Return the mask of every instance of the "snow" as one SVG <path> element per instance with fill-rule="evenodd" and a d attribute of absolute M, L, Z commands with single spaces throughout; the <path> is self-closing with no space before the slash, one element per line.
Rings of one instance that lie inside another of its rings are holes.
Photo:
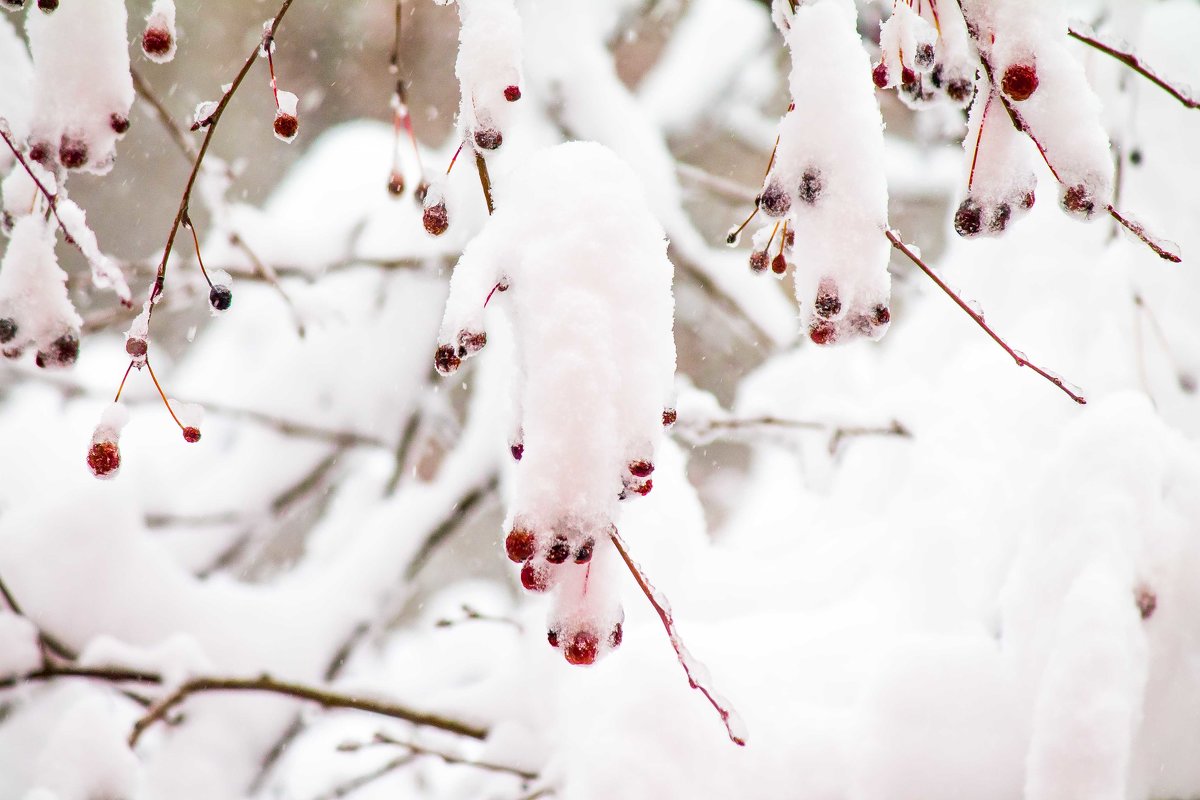
<path fill-rule="evenodd" d="M 9 129 L 19 142 L 27 138 L 33 104 L 33 67 L 26 46 L 7 17 L 0 17 L 0 64 L 5 69 L 6 79 L 0 83 L 0 118 L 6 121 Z M 7 172 L 15 160 L 6 146 L 0 148 L 0 174 Z"/>
<path fill-rule="evenodd" d="M 175 0 L 154 0 L 150 13 L 146 16 L 146 36 L 152 38 L 155 43 L 163 41 L 168 42 L 168 46 L 163 52 L 156 49 L 147 49 L 143 45 L 143 52 L 148 59 L 158 64 L 168 63 L 174 59 L 177 50 L 178 40 L 176 29 L 176 15 Z"/>
<path fill-rule="evenodd" d="M 17 328 L 15 339 L 5 343 L 5 350 L 17 352 L 30 343 L 40 352 L 49 352 L 60 337 L 69 335 L 77 337 L 82 321 L 68 297 L 66 287 L 66 274 L 59 265 L 55 253 L 55 229 L 52 216 L 50 222 L 36 215 L 29 215 L 19 218 L 13 228 L 6 252 L 0 263 L 0 318 L 13 319 Z"/>
<path fill-rule="evenodd" d="M 0 680 L 29 673 L 37 669 L 41 664 L 41 655 L 38 642 L 38 632 L 35 626 L 26 619 L 10 611 L 0 611 Z"/>
<path fill-rule="evenodd" d="M 455 70 L 461 93 L 459 120 L 464 139 L 477 149 L 496 150 L 509 127 L 513 102 L 506 99 L 505 90 L 509 87 L 522 85 L 522 69 L 521 62 L 522 40 L 521 21 L 513 0 L 456 0 L 461 21 L 460 41 Z M 449 0 L 437 0 L 443 5 Z"/>

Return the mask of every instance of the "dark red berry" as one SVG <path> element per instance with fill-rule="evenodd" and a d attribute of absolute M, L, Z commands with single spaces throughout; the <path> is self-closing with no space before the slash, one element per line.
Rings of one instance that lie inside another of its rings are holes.
<path fill-rule="evenodd" d="M 917 66 L 923 69 L 929 69 L 933 66 L 935 58 L 935 53 L 933 45 L 925 42 L 917 47 L 914 59 Z"/>
<path fill-rule="evenodd" d="M 531 560 L 525 562 L 520 573 L 520 579 L 523 587 L 527 590 L 533 592 L 545 592 L 549 587 L 549 571 L 545 566 L 537 567 Z"/>
<path fill-rule="evenodd" d="M 83 167 L 88 161 L 88 146 L 83 140 L 64 135 L 60 141 L 59 154 L 59 162 L 68 169 L 77 169 Z"/>
<path fill-rule="evenodd" d="M 618 622 L 615 625 L 609 636 L 609 646 L 614 649 L 620 646 L 623 640 L 623 628 L 622 623 Z"/>
<path fill-rule="evenodd" d="M 405 187 L 405 182 L 402 174 L 396 172 L 392 172 L 389 177 L 387 185 L 388 192 L 394 196 L 399 196 L 403 194 Z"/>
<path fill-rule="evenodd" d="M 478 148 L 485 150 L 497 150 L 502 144 L 503 139 L 499 130 L 492 128 L 482 128 L 474 132 L 474 141 Z"/>
<path fill-rule="evenodd" d="M 766 251 L 753 251 L 750 256 L 749 262 L 752 270 L 757 273 L 763 272 L 768 268 L 770 259 Z"/>
<path fill-rule="evenodd" d="M 527 562 L 533 556 L 536 550 L 536 538 L 533 532 L 525 528 L 515 527 L 507 536 L 505 540 L 505 548 L 508 558 L 515 563 Z"/>
<path fill-rule="evenodd" d="M 1005 95 L 1018 102 L 1028 99 L 1038 88 L 1039 80 L 1035 67 L 1031 64 L 1023 64 L 1017 63 L 1007 67 L 1002 77 L 1001 87 Z"/>
<path fill-rule="evenodd" d="M 505 98 L 508 102 L 514 102 L 520 99 L 522 95 L 520 88 L 516 85 L 510 85 L 505 88 L 503 93 Z"/>
<path fill-rule="evenodd" d="M 50 13 L 56 10 L 59 6 L 59 0 L 38 0 L 38 6 L 40 10 L 46 13 Z"/>
<path fill-rule="evenodd" d="M 120 454 L 116 442 L 110 441 L 102 441 L 93 443 L 87 455 L 86 463 L 95 477 L 103 477 L 111 475 L 120 468 Z"/>
<path fill-rule="evenodd" d="M 583 564 L 589 562 L 593 556 L 595 541 L 589 537 L 576 551 L 574 559 L 577 564 Z"/>
<path fill-rule="evenodd" d="M 1032 208 L 1034 206 L 1036 198 L 1034 190 L 1031 190 L 1025 194 L 1021 202 L 1022 207 L 1027 210 Z"/>
<path fill-rule="evenodd" d="M 158 27 L 148 27 L 143 34 L 142 45 L 142 50 L 150 56 L 164 57 L 170 52 L 173 45 L 173 39 L 170 32 L 166 28 Z"/>
<path fill-rule="evenodd" d="M 771 183 L 764 191 L 760 198 L 760 208 L 771 217 L 783 217 L 789 212 L 791 204 L 791 196 L 777 183 Z"/>
<path fill-rule="evenodd" d="M 510 452 L 514 461 L 520 461 L 523 456 L 523 444 L 518 443 L 510 445 Z"/>
<path fill-rule="evenodd" d="M 218 311 L 226 311 L 231 307 L 232 299 L 232 294 L 230 289 L 226 286 L 222 284 L 215 284 L 210 290 L 209 301 L 212 308 Z"/>
<path fill-rule="evenodd" d="M 545 560 L 551 564 L 559 565 L 567 561 L 571 554 L 569 545 L 565 536 L 556 536 L 554 541 L 548 549 Z"/>
<path fill-rule="evenodd" d="M 818 321 L 811 325 L 809 331 L 809 337 L 815 344 L 822 345 L 830 344 L 836 341 L 836 329 L 834 325 L 827 321 Z"/>
<path fill-rule="evenodd" d="M 1000 203 L 992 209 L 988 219 L 988 230 L 994 233 L 999 233 L 1005 230 L 1010 219 L 1012 211 L 1011 206 L 1007 203 Z"/>
<path fill-rule="evenodd" d="M 449 345 L 442 345 L 437 348 L 434 361 L 435 367 L 440 374 L 447 375 L 454 373 L 461 364 L 461 360 L 457 355 L 453 346 Z"/>
<path fill-rule="evenodd" d="M 628 466 L 629 471 L 633 476 L 641 478 L 648 477 L 653 473 L 654 467 L 651 462 L 644 460 L 636 460 L 631 462 Z"/>
<path fill-rule="evenodd" d="M 67 367 L 75 363 L 78 357 L 80 344 L 76 334 L 69 333 L 61 336 L 53 341 L 48 351 L 40 351 L 36 354 L 35 363 L 39 368 L 56 367 Z"/>
<path fill-rule="evenodd" d="M 873 311 L 872 320 L 876 326 L 881 326 L 889 324 L 891 316 L 888 307 L 883 305 L 877 305 Z"/>
<path fill-rule="evenodd" d="M 44 165 L 49 157 L 49 144 L 40 141 L 33 144 L 28 151 L 28 157 L 35 162 Z"/>
<path fill-rule="evenodd" d="M 948 97 L 953 101 L 961 105 L 965 104 L 974 96 L 974 86 L 972 82 L 965 78 L 956 78 L 948 82 L 945 90 Z"/>
<path fill-rule="evenodd" d="M 954 216 L 954 229 L 961 237 L 970 237 L 979 234 L 983 226 L 983 209 L 976 201 L 968 197 L 962 201 Z"/>
<path fill-rule="evenodd" d="M 902 67 L 901 80 L 902 87 L 908 89 L 916 85 L 917 76 L 914 70 L 907 66 Z"/>
<path fill-rule="evenodd" d="M 23 8 L 25 0 L 0 0 L 0 2 L 10 10 L 15 10 Z"/>
<path fill-rule="evenodd" d="M 786 233 L 784 237 L 785 246 L 788 248 L 794 247 L 795 241 L 795 232 L 793 229 L 789 229 Z"/>
<path fill-rule="evenodd" d="M 819 198 L 823 190 L 823 182 L 821 174 L 818 170 L 811 169 L 805 171 L 801 179 L 798 190 L 798 195 L 801 200 L 810 205 L 815 204 Z"/>
<path fill-rule="evenodd" d="M 889 73 L 886 64 L 882 61 L 874 67 L 872 71 L 872 79 L 874 83 L 878 88 L 883 89 L 888 86 L 889 78 Z"/>
<path fill-rule="evenodd" d="M 430 235 L 439 236 L 443 234 L 448 228 L 448 213 L 447 208 L 444 202 L 440 202 L 433 205 L 425 207 L 423 214 L 423 225 L 425 229 Z"/>
<path fill-rule="evenodd" d="M 669 427 L 675 424 L 677 420 L 677 411 L 673 408 L 667 408 L 663 410 L 662 419 L 662 423 L 664 427 Z"/>
<path fill-rule="evenodd" d="M 183 429 L 182 434 L 186 442 L 191 443 L 195 443 L 199 441 L 201 437 L 201 433 L 198 428 L 189 426 Z"/>
<path fill-rule="evenodd" d="M 289 140 L 295 137 L 298 131 L 298 121 L 296 116 L 278 110 L 273 123 L 274 131 L 276 135 L 284 139 Z"/>
<path fill-rule="evenodd" d="M 8 318 L 0 318 L 0 344 L 6 344 L 14 339 L 18 331 L 18 326 L 14 319 Z"/>
<path fill-rule="evenodd" d="M 1077 185 L 1068 188 L 1063 195 L 1062 204 L 1065 209 L 1070 212 L 1087 216 L 1092 214 L 1095 209 L 1095 202 L 1091 194 L 1085 186 Z"/>
<path fill-rule="evenodd" d="M 595 662 L 598 652 L 598 637 L 590 631 L 582 630 L 575 633 L 571 638 L 564 651 L 565 658 L 571 665 L 589 665 Z"/>
<path fill-rule="evenodd" d="M 787 267 L 787 263 L 783 254 L 779 253 L 771 260 L 771 268 L 773 273 L 780 275 L 786 274 Z"/>
<path fill-rule="evenodd" d="M 557 631 L 550 628 L 547 632 L 547 640 L 550 646 L 557 649 L 559 645 L 559 635 Z"/>
<path fill-rule="evenodd" d="M 1156 595 L 1152 590 L 1145 586 L 1139 586 L 1135 592 L 1135 601 L 1142 619 L 1147 619 L 1151 617 L 1155 611 L 1157 606 L 1157 599 Z"/>
<path fill-rule="evenodd" d="M 817 315 L 823 318 L 828 319 L 836 316 L 840 313 L 842 306 L 838 293 L 836 284 L 830 279 L 823 279 L 820 283 L 814 305 Z"/>
<path fill-rule="evenodd" d="M 128 118 L 116 113 L 110 114 L 110 126 L 113 131 L 119 135 L 125 134 L 130 129 L 130 122 Z"/>
<path fill-rule="evenodd" d="M 145 356 L 148 350 L 148 344 L 146 339 L 139 337 L 128 337 L 126 343 L 125 348 L 128 355 L 135 358 L 139 358 Z"/>
<path fill-rule="evenodd" d="M 653 487 L 652 479 L 646 479 L 645 481 L 632 484 L 629 488 L 634 492 L 642 496 L 645 496 L 649 494 Z"/>
<path fill-rule="evenodd" d="M 486 333 L 480 332 L 460 331 L 458 335 L 459 348 L 462 355 L 477 353 L 486 346 L 487 338 Z"/>

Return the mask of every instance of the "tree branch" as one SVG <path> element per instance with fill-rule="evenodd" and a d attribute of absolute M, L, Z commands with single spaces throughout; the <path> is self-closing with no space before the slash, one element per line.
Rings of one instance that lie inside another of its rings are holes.
<path fill-rule="evenodd" d="M 1192 109 L 1200 108 L 1200 102 L 1189 94 L 1161 77 L 1133 52 L 1122 50 L 1097 38 L 1093 32 L 1080 30 L 1075 27 L 1068 27 L 1068 35 L 1077 40 L 1092 47 L 1122 63 L 1170 95 L 1187 108 Z"/>

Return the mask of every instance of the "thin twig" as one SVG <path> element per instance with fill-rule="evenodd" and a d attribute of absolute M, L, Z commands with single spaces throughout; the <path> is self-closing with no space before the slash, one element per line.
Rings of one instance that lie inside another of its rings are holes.
<path fill-rule="evenodd" d="M 186 130 L 174 120 L 163 103 L 156 95 L 141 74 L 131 67 L 130 71 L 135 91 L 138 97 L 148 104 L 174 144 L 188 161 L 194 161 L 197 157 L 197 153 L 193 147 Z"/>
<path fill-rule="evenodd" d="M 1100 51 L 1122 63 L 1163 90 L 1189 109 L 1200 108 L 1200 102 L 1181 89 L 1176 87 L 1161 77 L 1135 54 L 1130 51 L 1122 50 L 1074 27 L 1068 27 L 1068 35 Z"/>
<path fill-rule="evenodd" d="M 448 752 L 407 741 L 398 740 L 382 732 L 377 732 L 369 742 L 349 742 L 338 746 L 340 752 L 353 752 L 376 745 L 386 745 L 404 748 L 412 754 L 436 757 L 448 764 L 472 766 L 481 769 L 515 776 L 527 781 L 535 780 L 539 777 L 538 773 L 498 763 L 470 759 Z"/>
<path fill-rule="evenodd" d="M 416 760 L 416 754 L 410 752 L 387 761 L 373 770 L 336 785 L 329 790 L 313 798 L 313 800 L 338 800 L 410 764 Z"/>
<path fill-rule="evenodd" d="M 252 264 L 255 274 L 260 277 L 278 293 L 291 313 L 299 338 L 304 338 L 307 333 L 302 319 L 291 298 L 279 282 L 279 276 L 273 268 L 262 260 L 237 232 L 231 232 L 230 237 L 231 244 L 241 250 Z"/>
<path fill-rule="evenodd" d="M 1087 402 L 1084 396 L 1073 391 L 1062 378 L 1040 367 L 1027 359 L 1019 352 L 1010 347 L 985 321 L 983 316 L 978 313 L 939 277 L 914 251 L 910 249 L 896 233 L 889 229 L 884 232 L 892 246 L 906 256 L 965 312 L 974 320 L 976 324 L 1006 352 L 1011 356 L 1019 367 L 1027 367 L 1056 386 L 1077 403 L 1083 405 Z"/>
<path fill-rule="evenodd" d="M 26 159 L 10 136 L 10 129 L 6 119 L 0 116 L 0 136 L 46 200 L 49 208 L 62 231 L 67 242 L 82 250 L 59 215 L 57 204 L 57 195 L 50 192 L 35 173 Z"/>
<path fill-rule="evenodd" d="M 493 214 L 495 209 L 492 194 L 490 177 L 485 159 L 481 153 L 476 151 L 475 156 L 476 164 L 481 186 L 485 199 L 489 215 Z"/>

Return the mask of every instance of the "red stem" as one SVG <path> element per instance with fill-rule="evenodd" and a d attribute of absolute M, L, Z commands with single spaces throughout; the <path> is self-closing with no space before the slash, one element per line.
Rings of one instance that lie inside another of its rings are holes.
<path fill-rule="evenodd" d="M 172 418 L 182 431 L 186 429 L 180 421 L 173 410 L 161 386 L 157 380 L 156 376 L 147 358 L 145 362 L 155 386 L 158 391 Z"/>

